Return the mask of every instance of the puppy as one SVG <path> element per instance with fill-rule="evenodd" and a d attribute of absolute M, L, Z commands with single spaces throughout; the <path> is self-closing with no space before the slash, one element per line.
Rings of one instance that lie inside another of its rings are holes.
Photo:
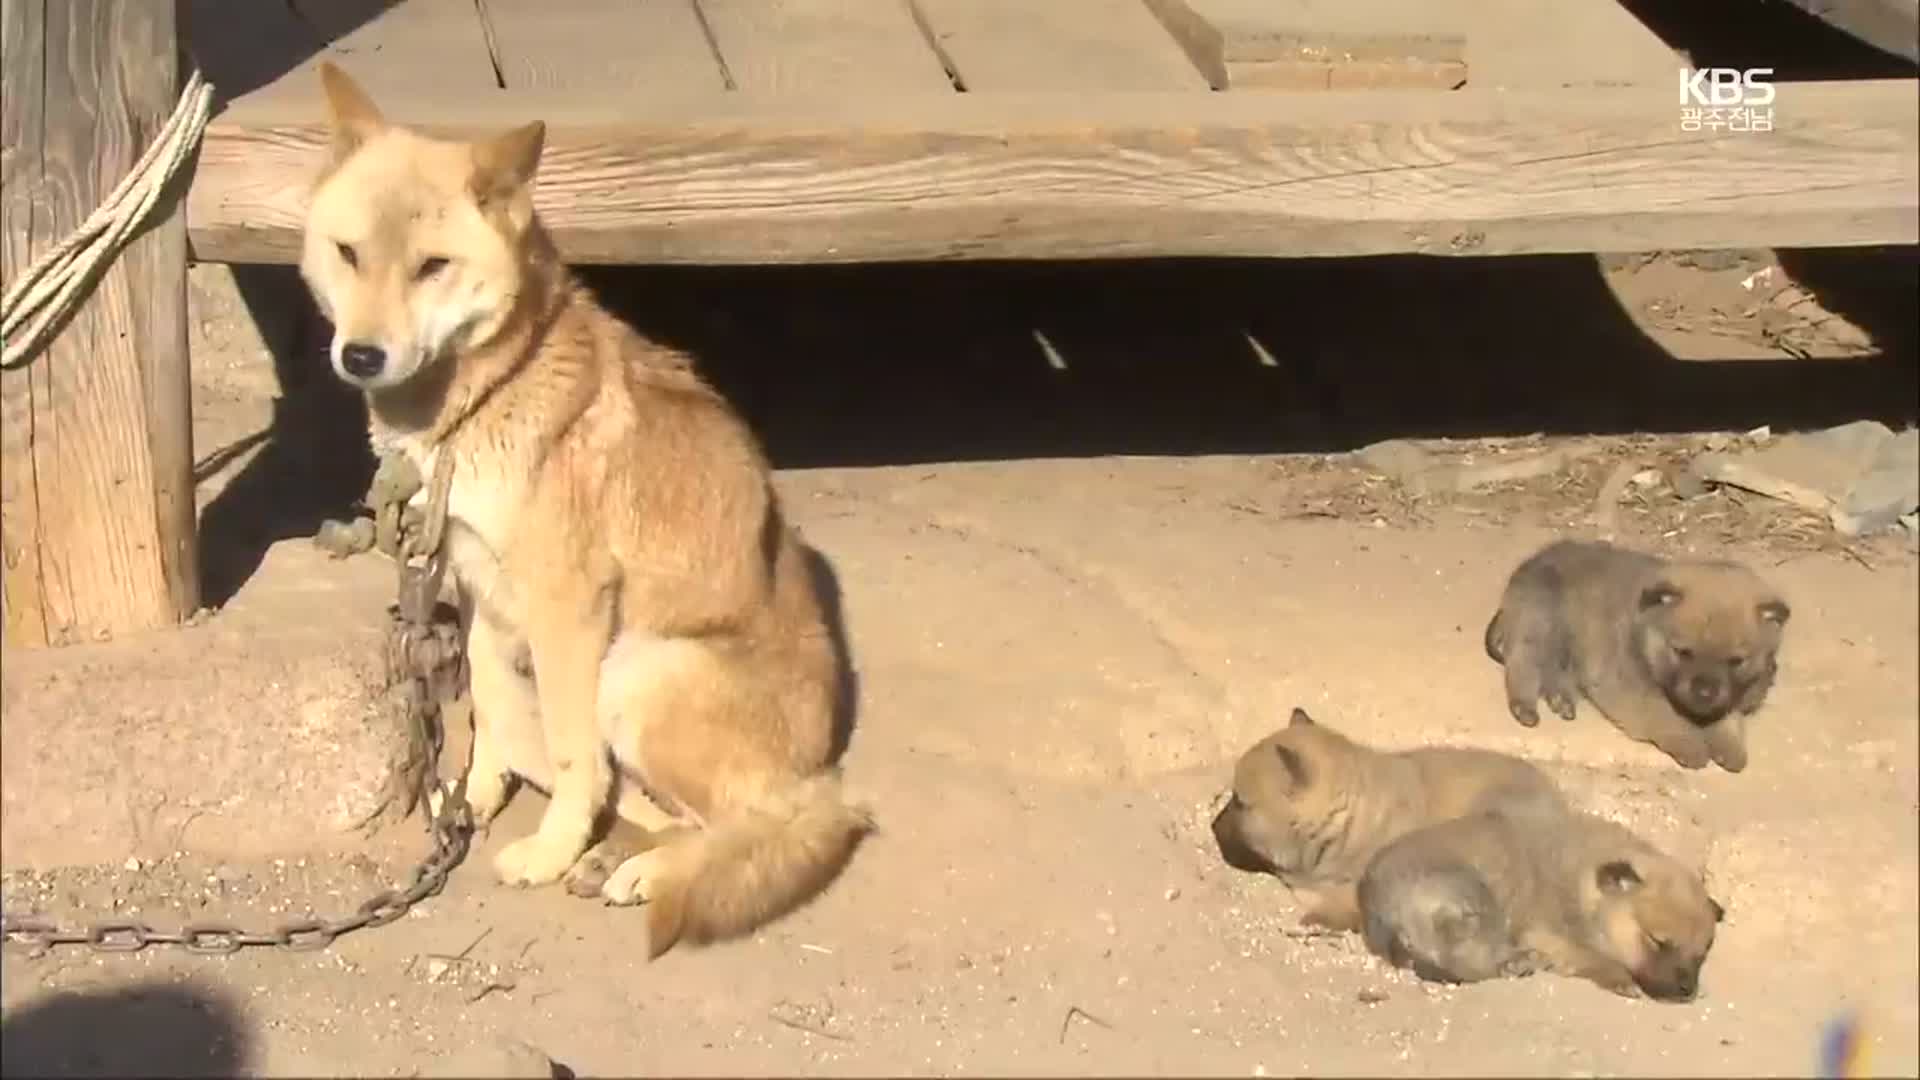
<path fill-rule="evenodd" d="M 1357 891 L 1369 951 L 1430 981 L 1465 982 L 1548 971 L 1587 979 L 1615 993 L 1675 1002 L 1693 999 L 1723 911 L 1695 872 L 1618 825 L 1587 814 L 1542 813 L 1530 808 L 1507 808 L 1478 813 L 1411 832 L 1383 849 L 1366 869 Z"/>
<path fill-rule="evenodd" d="M 1293 709 L 1289 725 L 1255 744 L 1237 763 L 1230 799 L 1211 824 L 1222 857 L 1237 869 L 1274 874 L 1308 901 L 1305 923 L 1340 930 L 1360 929 L 1354 886 L 1376 851 L 1408 831 L 1481 809 L 1510 804 L 1551 810 L 1565 805 L 1555 785 L 1537 767 L 1516 758 L 1483 750 L 1433 747 L 1399 752 L 1374 751 L 1313 720 L 1302 708 Z"/>
<path fill-rule="evenodd" d="M 1747 767 L 1746 717 L 1761 708 L 1777 674 L 1777 657 L 1790 609 L 1780 595 L 1748 568 L 1728 561 L 1672 561 L 1598 542 L 1560 540 L 1529 558 L 1515 571 L 1484 636 L 1487 655 L 1503 666 L 1510 713 L 1525 726 L 1537 725 L 1539 699 L 1566 720 L 1575 718 L 1577 696 L 1584 696 L 1627 736 L 1654 744 L 1686 768 L 1702 768 L 1711 760 L 1734 773 Z"/>

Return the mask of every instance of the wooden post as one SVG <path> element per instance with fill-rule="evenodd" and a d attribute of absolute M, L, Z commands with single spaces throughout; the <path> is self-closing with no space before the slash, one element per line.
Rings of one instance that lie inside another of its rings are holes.
<path fill-rule="evenodd" d="M 22 369 L 0 374 L 0 547 L 4 555 L 4 641 L 8 645 L 60 644 L 173 625 L 198 608 L 186 304 L 186 235 L 177 195 L 186 187 L 183 176 L 162 199 L 160 217 L 124 249 L 53 343 Z M 0 278 L 8 281 L 82 222 L 126 174 L 173 110 L 179 92 L 174 4 L 165 0 L 0 0 L 0 147 Z"/>

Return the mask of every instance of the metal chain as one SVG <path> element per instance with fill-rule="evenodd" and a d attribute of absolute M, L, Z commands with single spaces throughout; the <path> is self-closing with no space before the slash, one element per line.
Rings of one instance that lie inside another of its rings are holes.
<path fill-rule="evenodd" d="M 325 950 L 340 936 L 362 928 L 383 926 L 404 916 L 417 903 L 440 892 L 450 872 L 462 862 L 470 849 L 473 825 L 462 776 L 427 815 L 431 847 L 403 888 L 382 890 L 361 903 L 353 914 L 332 920 L 309 919 L 284 922 L 267 932 L 251 932 L 225 923 L 197 922 L 175 931 L 158 931 L 141 922 L 128 920 L 99 921 L 83 929 L 63 929 L 48 919 L 0 915 L 0 941 L 39 953 L 60 945 L 84 945 L 97 953 L 133 953 L 150 946 L 178 946 L 200 955 L 227 955 L 248 947 L 272 946 L 295 952 Z M 456 632 L 434 616 L 445 567 L 443 544 L 452 457 L 443 451 L 434 473 L 424 529 L 409 539 L 400 558 L 398 592 L 389 639 L 389 660 L 393 671 L 406 672 L 409 714 L 422 729 L 416 732 L 423 750 L 422 773 L 411 786 L 417 804 L 421 793 L 438 787 L 436 764 L 444 739 L 439 706 L 443 679 L 463 661 Z"/>

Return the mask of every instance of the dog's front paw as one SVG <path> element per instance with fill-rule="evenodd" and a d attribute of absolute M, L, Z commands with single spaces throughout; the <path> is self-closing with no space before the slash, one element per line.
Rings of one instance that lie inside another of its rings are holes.
<path fill-rule="evenodd" d="M 1508 703 L 1510 713 L 1517 722 L 1526 727 L 1536 727 L 1540 721 L 1537 705 L 1535 701 L 1517 699 L 1510 699 Z"/>
<path fill-rule="evenodd" d="M 659 872 L 660 849 L 654 849 L 626 859 L 607 878 L 601 890 L 601 896 L 609 903 L 622 906 L 643 903 L 649 899 L 649 885 Z"/>
<path fill-rule="evenodd" d="M 1563 689 L 1554 689 L 1548 691 L 1546 698 L 1549 708 L 1557 715 L 1566 721 L 1574 721 L 1577 716 L 1577 701 L 1575 695 L 1570 691 Z"/>
<path fill-rule="evenodd" d="M 1689 769 L 1702 769 L 1711 761 L 1711 755 L 1704 739 L 1695 736 L 1683 738 L 1656 738 L 1653 743 L 1680 765 Z"/>
<path fill-rule="evenodd" d="M 475 829 L 485 831 L 507 802 L 510 788 L 510 778 L 505 773 L 478 772 L 468 771 L 465 796 Z"/>
<path fill-rule="evenodd" d="M 1711 746 L 1711 758 L 1729 773 L 1736 773 L 1743 771 L 1748 766 L 1748 753 L 1743 744 L 1729 740 L 1721 740 Z"/>
<path fill-rule="evenodd" d="M 582 899 L 601 898 L 607 882 L 615 870 L 632 857 L 633 851 L 625 846 L 604 841 L 591 848 L 569 869 L 564 877 L 564 885 L 568 893 Z"/>
<path fill-rule="evenodd" d="M 515 886 L 539 886 L 559 880 L 575 862 L 579 853 L 548 842 L 537 832 L 510 843 L 499 851 L 493 863 L 496 875 L 503 884 Z"/>
<path fill-rule="evenodd" d="M 1645 996 L 1642 990 L 1629 973 L 1623 970 L 1617 972 L 1606 971 L 1589 974 L 1590 980 L 1600 987 L 1616 995 L 1631 999 L 1638 999 Z"/>

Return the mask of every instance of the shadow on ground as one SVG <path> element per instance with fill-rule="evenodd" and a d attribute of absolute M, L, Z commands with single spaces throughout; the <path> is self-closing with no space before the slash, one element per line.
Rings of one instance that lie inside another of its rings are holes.
<path fill-rule="evenodd" d="M 1920 281 L 1916 248 L 1784 252 L 1825 307 L 1854 319 L 1881 351 L 1862 359 L 1676 360 L 1632 322 L 1592 256 L 1051 264 L 592 270 L 587 277 L 615 310 L 658 338 L 694 353 L 711 379 L 743 410 L 780 467 L 850 466 L 1046 457 L 1345 451 L 1379 438 L 1808 428 L 1871 417 L 1898 426 L 1920 419 L 1920 374 L 1911 309 Z M 237 275 L 247 304 L 262 326 L 288 324 L 272 337 L 281 392 L 268 445 L 207 508 L 202 519 L 203 582 L 210 603 L 221 603 L 251 574 L 272 541 L 312 534 L 326 516 L 346 512 L 372 474 L 361 401 L 333 378 L 324 358 L 328 331 L 291 268 L 251 267 Z"/>
<path fill-rule="evenodd" d="M 231 1077 L 241 1075 L 249 1060 L 250 1034 L 238 1008 L 224 994 L 205 988 L 151 983 L 102 992 L 63 992 L 10 1012 L 0 1023 L 0 1043 L 6 1076 L 25 1077 Z"/>

